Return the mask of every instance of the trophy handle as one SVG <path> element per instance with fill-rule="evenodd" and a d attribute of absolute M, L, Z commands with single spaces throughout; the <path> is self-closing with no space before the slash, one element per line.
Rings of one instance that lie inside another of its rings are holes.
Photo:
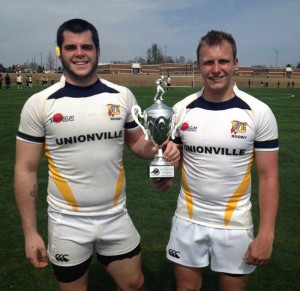
<path fill-rule="evenodd" d="M 149 136 L 145 128 L 141 123 L 138 118 L 140 115 L 140 119 L 141 118 L 145 120 L 145 116 L 146 115 L 142 114 L 141 109 L 138 105 L 133 105 L 132 110 L 131 108 L 131 113 L 135 121 L 143 131 L 143 132 L 145 136 L 145 140 L 148 140 L 149 138 Z"/>
<path fill-rule="evenodd" d="M 175 133 L 177 129 L 181 124 L 185 116 L 186 112 L 186 107 L 184 106 L 182 106 L 173 114 L 172 119 L 172 125 L 171 138 L 174 139 L 175 137 Z M 179 116 L 179 120 L 178 118 Z"/>

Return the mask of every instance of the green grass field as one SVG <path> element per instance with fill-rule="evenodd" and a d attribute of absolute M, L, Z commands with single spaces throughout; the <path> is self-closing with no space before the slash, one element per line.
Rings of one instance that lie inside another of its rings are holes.
<path fill-rule="evenodd" d="M 245 90 L 268 104 L 275 114 L 279 125 L 280 145 L 280 180 L 281 196 L 273 255 L 268 265 L 257 269 L 252 276 L 249 290 L 261 291 L 270 290 L 278 291 L 299 290 L 298 284 L 300 269 L 300 237 L 299 216 L 300 194 L 299 171 L 300 153 L 299 149 L 300 129 L 300 89 L 246 88 Z M 47 291 L 58 290 L 50 265 L 47 269 L 35 270 L 27 260 L 24 253 L 24 239 L 13 195 L 13 175 L 15 144 L 15 136 L 18 128 L 20 111 L 24 103 L 30 95 L 43 89 L 42 87 L 26 88 L 18 90 L 14 86 L 10 89 L 0 91 L 0 114 L 1 118 L 0 129 L 0 160 L 0 205 L 1 225 L 0 248 L 0 290 L 33 291 Z M 162 193 L 155 191 L 148 176 L 148 162 L 132 156 L 129 151 L 125 149 L 125 167 L 127 179 L 127 203 L 130 214 L 142 238 L 143 269 L 145 276 L 145 291 L 164 291 L 175 290 L 172 266 L 165 258 L 165 248 L 168 240 L 172 216 L 175 210 L 180 179 L 179 175 L 175 176 L 174 188 L 168 193 Z M 47 163 L 44 157 L 40 168 L 39 180 L 38 225 L 40 232 L 47 241 L 46 189 L 47 177 Z M 94 259 L 90 269 L 90 283 L 89 290 L 116 290 L 115 286 L 102 267 Z M 144 109 L 151 105 L 156 87 L 130 87 L 138 100 L 140 106 Z M 185 96 L 198 90 L 190 88 L 175 88 L 165 94 L 165 103 L 170 106 Z M 210 291 L 217 290 L 217 275 L 208 269 L 205 273 L 205 280 L 203 290 Z M 257 182 L 254 168 L 253 181 L 253 214 L 256 227 L 259 221 L 257 195 Z"/>

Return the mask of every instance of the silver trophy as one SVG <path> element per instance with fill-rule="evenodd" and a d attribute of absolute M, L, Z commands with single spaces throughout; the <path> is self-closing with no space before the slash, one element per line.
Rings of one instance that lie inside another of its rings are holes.
<path fill-rule="evenodd" d="M 172 109 L 163 103 L 162 99 L 156 100 L 157 94 L 155 97 L 154 104 L 142 112 L 140 107 L 138 105 L 134 105 L 131 110 L 132 115 L 136 123 L 140 126 L 144 133 L 146 140 L 150 139 L 153 144 L 159 148 L 154 160 L 151 163 L 149 169 L 149 174 L 150 178 L 161 178 L 174 177 L 175 173 L 175 170 L 173 165 L 164 159 L 163 154 L 162 144 L 170 138 L 174 139 L 174 135 L 176 130 L 181 123 L 185 114 L 185 108 L 182 108 L 178 113 L 174 113 Z M 142 125 L 141 120 L 143 123 Z"/>

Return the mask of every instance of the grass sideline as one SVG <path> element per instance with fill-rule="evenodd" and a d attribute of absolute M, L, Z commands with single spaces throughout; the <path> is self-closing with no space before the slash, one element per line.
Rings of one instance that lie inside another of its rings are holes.
<path fill-rule="evenodd" d="M 298 283 L 300 246 L 299 207 L 300 197 L 298 192 L 300 188 L 299 178 L 299 166 L 300 154 L 299 150 L 300 128 L 300 89 L 255 88 L 243 89 L 268 104 L 275 114 L 279 125 L 280 145 L 280 177 L 281 197 L 272 259 L 267 266 L 258 268 L 251 277 L 249 289 L 257 291 L 264 290 L 296 290 Z M 29 96 L 43 89 L 41 86 L 19 90 L 13 85 L 11 89 L 0 91 L 0 114 L 1 118 L 0 129 L 1 138 L 0 143 L 1 154 L 0 173 L 0 208 L 1 218 L 0 255 L 0 290 L 32 291 L 45 290 L 50 291 L 58 289 L 53 275 L 51 267 L 40 270 L 34 269 L 25 257 L 23 235 L 13 195 L 13 174 L 15 147 L 15 137 L 19 122 L 19 117 L 22 106 Z M 125 150 L 124 162 L 126 171 L 128 196 L 127 201 L 129 212 L 142 238 L 143 269 L 145 276 L 145 291 L 164 291 L 175 290 L 175 285 L 171 263 L 165 259 L 165 249 L 168 239 L 172 217 L 176 206 L 180 177 L 176 175 L 173 189 L 167 193 L 161 193 L 154 190 L 147 175 L 148 162 L 133 156 L 129 151 Z M 45 158 L 43 158 L 39 173 L 38 229 L 45 239 L 47 230 L 46 197 L 47 171 Z M 102 267 L 94 259 L 91 265 L 89 290 L 116 290 L 115 286 Z M 140 106 L 144 109 L 151 105 L 156 87 L 129 87 L 136 96 Z M 170 106 L 185 96 L 199 89 L 193 88 L 176 88 L 165 94 L 165 103 Z M 216 274 L 206 269 L 203 290 L 209 291 L 217 290 L 217 283 Z M 253 183 L 253 215 L 256 227 L 258 222 L 257 181 L 254 168 Z"/>

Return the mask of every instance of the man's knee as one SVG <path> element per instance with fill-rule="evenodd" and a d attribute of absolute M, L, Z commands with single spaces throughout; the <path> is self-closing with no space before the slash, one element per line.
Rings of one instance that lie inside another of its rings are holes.
<path fill-rule="evenodd" d="M 246 290 L 247 285 L 248 287 L 249 279 L 249 275 L 245 274 L 246 275 L 236 274 L 224 273 L 220 273 L 219 276 L 219 280 L 220 290 L 222 291 L 241 290 Z"/>
<path fill-rule="evenodd" d="M 194 268 L 181 265 L 175 263 L 174 267 L 174 271 L 176 279 L 177 290 L 200 290 L 202 286 L 203 278 L 203 269 L 201 268 Z"/>
<path fill-rule="evenodd" d="M 114 280 L 118 286 L 118 290 L 137 290 L 135 291 L 142 290 L 144 283 L 144 277 L 143 273 L 141 269 L 141 253 L 140 244 L 136 248 L 129 252 L 121 255 L 109 256 L 97 255 L 98 259 L 101 263 L 105 265 L 108 272 Z"/>
<path fill-rule="evenodd" d="M 128 289 L 126 288 L 123 290 L 142 290 L 144 285 L 144 276 L 142 272 L 138 272 L 140 273 L 136 275 L 138 276 L 133 277 L 128 283 L 127 286 L 128 284 Z"/>

